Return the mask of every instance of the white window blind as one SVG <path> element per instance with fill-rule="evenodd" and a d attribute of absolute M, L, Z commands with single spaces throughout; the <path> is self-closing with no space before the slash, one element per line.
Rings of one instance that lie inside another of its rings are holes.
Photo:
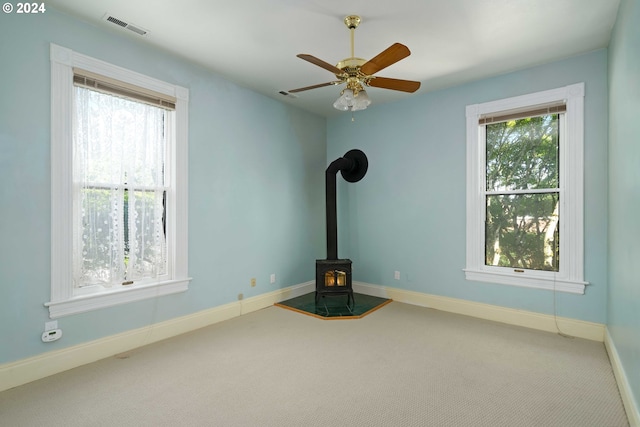
<path fill-rule="evenodd" d="M 525 118 L 553 114 L 557 114 L 566 112 L 566 105 L 563 103 L 555 103 L 547 105 L 543 105 L 521 109 L 512 110 L 507 112 L 495 112 L 488 114 L 481 115 L 479 118 L 479 124 L 482 125 L 497 123 Z"/>
<path fill-rule="evenodd" d="M 127 98 L 147 104 L 172 110 L 175 110 L 176 98 L 161 93 L 107 77 L 78 68 L 73 69 L 74 76 L 73 81 L 75 86 L 88 88 L 97 91 Z"/>

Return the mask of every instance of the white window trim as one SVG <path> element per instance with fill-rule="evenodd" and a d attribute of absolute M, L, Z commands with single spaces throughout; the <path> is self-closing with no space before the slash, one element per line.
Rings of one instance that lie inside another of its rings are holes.
<path fill-rule="evenodd" d="M 485 103 L 466 106 L 467 134 L 467 185 L 466 260 L 465 277 L 469 280 L 560 291 L 578 294 L 584 294 L 585 287 L 588 283 L 584 281 L 583 213 L 584 207 L 583 185 L 584 155 L 584 82 L 559 88 Z M 560 232 L 562 237 L 560 241 L 561 264 L 559 272 L 546 272 L 530 270 L 515 272 L 513 268 L 486 266 L 484 261 L 485 217 L 485 201 L 483 195 L 485 164 L 484 144 L 481 144 L 479 119 L 485 115 L 552 103 L 560 101 L 566 102 L 566 132 L 561 147 L 560 172 L 561 210 Z"/>
<path fill-rule="evenodd" d="M 50 48 L 51 72 L 51 287 L 51 301 L 44 304 L 49 308 L 50 319 L 135 301 L 186 291 L 190 280 L 188 276 L 188 136 L 188 89 L 160 81 L 138 73 L 80 54 L 69 49 L 51 43 Z M 171 96 L 176 98 L 175 120 L 176 140 L 171 153 L 175 170 L 171 175 L 171 186 L 176 192 L 168 194 L 176 202 L 167 204 L 168 213 L 167 240 L 174 243 L 169 251 L 168 261 L 172 279 L 161 282 L 108 288 L 94 287 L 93 291 L 74 289 L 72 264 L 73 250 L 72 149 L 73 73 L 75 67 Z"/>

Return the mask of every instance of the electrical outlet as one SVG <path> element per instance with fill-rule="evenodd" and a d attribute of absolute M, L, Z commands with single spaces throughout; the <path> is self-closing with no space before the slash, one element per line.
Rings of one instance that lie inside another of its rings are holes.
<path fill-rule="evenodd" d="M 237 297 L 237 299 L 240 300 L 238 301 L 243 300 L 243 293 L 239 293 Z"/>
<path fill-rule="evenodd" d="M 400 280 L 400 273 L 399 271 L 395 271 L 394 274 L 395 281 L 396 280 Z"/>
<path fill-rule="evenodd" d="M 255 287 L 256 285 L 256 278 L 251 278 L 250 285 L 251 283 L 251 287 Z"/>
<path fill-rule="evenodd" d="M 275 273 L 270 275 L 270 283 L 272 284 L 276 282 L 276 275 Z"/>

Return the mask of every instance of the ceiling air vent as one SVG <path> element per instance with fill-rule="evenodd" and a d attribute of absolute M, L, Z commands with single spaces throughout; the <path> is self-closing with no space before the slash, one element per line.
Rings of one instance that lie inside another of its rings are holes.
<path fill-rule="evenodd" d="M 114 17 L 108 13 L 104 15 L 103 19 L 108 22 L 112 23 L 126 29 L 134 32 L 139 35 L 144 36 L 148 33 L 148 31 L 136 25 L 127 22 L 121 19 Z"/>
<path fill-rule="evenodd" d="M 288 92 L 283 90 L 284 91 L 279 91 L 279 95 L 280 94 L 287 97 L 294 98 L 298 98 L 297 96 Z"/>

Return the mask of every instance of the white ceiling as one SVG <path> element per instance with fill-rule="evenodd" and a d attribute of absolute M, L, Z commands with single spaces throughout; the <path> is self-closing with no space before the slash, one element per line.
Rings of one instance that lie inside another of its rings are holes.
<path fill-rule="evenodd" d="M 47 5 L 74 15 L 115 32 L 161 47 L 210 69 L 230 80 L 268 96 L 325 116 L 341 113 L 331 107 L 342 87 L 330 86 L 298 93 L 296 98 L 285 97 L 277 92 L 336 80 L 332 73 L 295 57 L 300 53 L 310 54 L 332 64 L 350 56 L 350 33 L 342 21 L 346 15 L 356 14 L 363 19 L 355 33 L 355 57 L 370 59 L 395 42 L 405 44 L 412 52 L 411 56 L 381 71 L 378 76 L 420 81 L 423 85 L 414 95 L 374 87 L 367 90 L 374 106 L 427 92 L 556 60 L 608 46 L 620 0 L 395 0 L 387 2 L 368 0 L 188 0 L 172 1 L 138 0 L 48 0 Z M 102 20 L 106 13 L 149 31 L 145 37 Z"/>

